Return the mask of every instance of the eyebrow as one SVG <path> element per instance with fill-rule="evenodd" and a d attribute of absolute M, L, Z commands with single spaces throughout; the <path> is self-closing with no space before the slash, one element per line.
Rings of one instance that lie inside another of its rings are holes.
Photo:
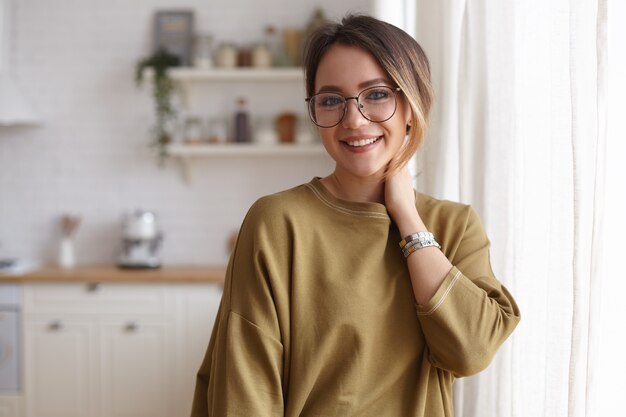
<path fill-rule="evenodd" d="M 384 84 L 389 86 L 394 84 L 386 78 L 377 78 L 360 83 L 357 87 L 361 89 L 373 86 Z M 325 85 L 320 88 L 316 93 L 327 92 L 341 92 L 342 90 L 340 87 L 332 85 Z"/>

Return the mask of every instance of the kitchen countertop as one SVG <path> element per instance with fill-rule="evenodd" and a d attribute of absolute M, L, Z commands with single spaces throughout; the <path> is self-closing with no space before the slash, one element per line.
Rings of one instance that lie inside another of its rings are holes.
<path fill-rule="evenodd" d="M 116 283 L 224 283 L 226 268 L 221 266 L 169 266 L 156 269 L 123 269 L 113 265 L 87 265 L 66 269 L 54 266 L 46 266 L 25 274 L 7 275 L 0 275 L 0 283 L 5 282 L 48 282 L 105 283 L 109 282 Z"/>

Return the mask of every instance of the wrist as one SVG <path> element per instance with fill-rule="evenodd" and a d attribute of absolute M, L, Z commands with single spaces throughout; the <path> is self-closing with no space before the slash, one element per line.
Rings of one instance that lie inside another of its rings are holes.
<path fill-rule="evenodd" d="M 399 246 L 400 246 L 404 256 L 407 258 L 413 253 L 418 250 L 433 247 L 440 249 L 441 247 L 435 239 L 432 233 L 424 231 L 422 232 L 418 232 L 407 236 L 399 242 Z"/>
<path fill-rule="evenodd" d="M 419 232 L 428 231 L 416 210 L 413 214 L 400 217 L 396 220 L 396 225 L 402 238 L 411 234 Z"/>

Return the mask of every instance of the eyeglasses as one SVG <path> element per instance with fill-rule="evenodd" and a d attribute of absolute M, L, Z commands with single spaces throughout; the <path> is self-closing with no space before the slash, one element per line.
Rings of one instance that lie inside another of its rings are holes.
<path fill-rule="evenodd" d="M 364 118 L 370 121 L 379 123 L 389 120 L 395 113 L 397 106 L 396 97 L 396 93 L 402 90 L 398 87 L 393 88 L 386 86 L 374 86 L 361 91 L 357 96 L 345 97 L 336 93 L 327 92 L 319 93 L 305 99 L 308 104 L 308 112 L 311 119 L 317 126 L 324 128 L 329 128 L 338 125 L 343 119 L 347 111 L 347 101 L 351 99 L 356 100 L 358 110 Z"/>

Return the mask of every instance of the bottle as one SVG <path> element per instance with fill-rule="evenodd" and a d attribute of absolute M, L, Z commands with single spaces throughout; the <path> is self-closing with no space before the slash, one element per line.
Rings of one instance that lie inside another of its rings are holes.
<path fill-rule="evenodd" d="M 280 63 L 281 49 L 280 41 L 278 38 L 278 34 L 276 29 L 273 25 L 269 25 L 265 27 L 265 39 L 264 43 L 266 44 L 270 51 L 272 66 L 276 66 Z"/>
<path fill-rule="evenodd" d="M 241 97 L 237 101 L 237 110 L 235 114 L 234 139 L 236 143 L 245 143 L 250 142 L 251 138 L 250 125 L 249 116 L 247 108 L 247 102 L 245 98 Z"/>

